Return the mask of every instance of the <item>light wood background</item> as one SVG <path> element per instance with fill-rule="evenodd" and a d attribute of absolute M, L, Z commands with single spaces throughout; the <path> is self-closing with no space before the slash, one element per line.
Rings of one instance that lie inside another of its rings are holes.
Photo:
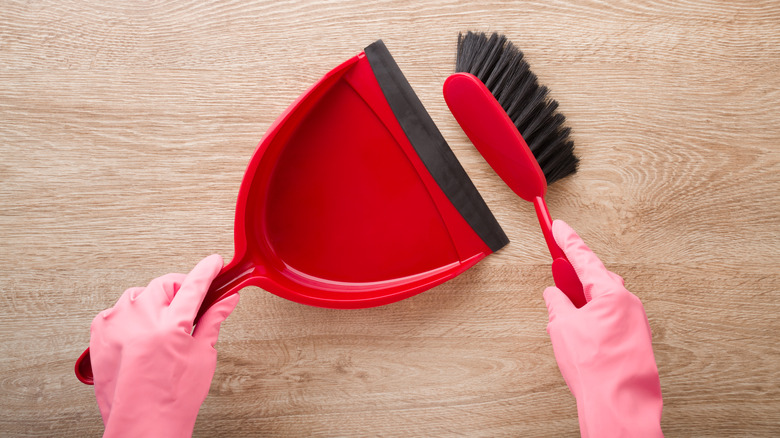
<path fill-rule="evenodd" d="M 517 199 L 474 150 L 446 108 L 440 89 L 453 66 L 457 32 L 470 29 L 505 32 L 522 50 L 567 115 L 582 162 L 580 173 L 551 187 L 548 198 L 552 215 L 567 220 L 644 302 L 650 320 L 664 396 L 663 427 L 668 436 L 780 436 L 780 265 L 776 257 L 780 242 L 780 1 L 628 1 L 562 0 L 523 2 L 393 1 L 260 2 L 138 1 L 0 2 L 0 418 L 0 436 L 98 436 L 103 429 L 92 390 L 76 381 L 72 363 L 88 343 L 90 319 L 99 311 L 112 305 L 123 290 L 168 272 L 185 272 L 210 252 L 231 258 L 233 206 L 246 163 L 267 126 L 306 88 L 333 67 L 382 37 L 513 243 L 453 281 L 405 301 L 371 310 L 337 311 L 297 305 L 255 288 L 245 289 L 238 308 L 222 327 L 217 373 L 194 430 L 198 436 L 577 436 L 576 406 L 559 373 L 545 329 L 547 313 L 540 293 L 551 281 L 549 262 L 531 207 Z"/>

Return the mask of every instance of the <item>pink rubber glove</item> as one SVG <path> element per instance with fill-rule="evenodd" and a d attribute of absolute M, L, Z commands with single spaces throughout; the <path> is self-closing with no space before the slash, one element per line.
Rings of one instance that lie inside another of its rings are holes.
<path fill-rule="evenodd" d="M 662 409 L 662 399 L 659 376 L 653 353 L 650 327 L 641 301 L 626 289 L 621 277 L 607 270 L 600 260 L 584 243 L 574 230 L 562 221 L 556 220 L 553 224 L 554 238 L 575 269 L 583 285 L 588 303 L 578 310 L 558 288 L 550 287 L 543 292 L 549 315 L 547 330 L 551 338 L 556 360 L 566 383 L 576 399 L 581 435 L 585 437 L 654 437 L 663 436 L 660 424 Z"/>
<path fill-rule="evenodd" d="M 90 347 L 95 393 L 105 426 L 104 436 L 161 437 L 190 436 L 201 404 L 206 398 L 215 369 L 217 353 L 214 348 L 221 324 L 236 306 L 239 296 L 234 295 L 222 300 L 206 311 L 193 331 L 193 321 L 210 284 L 223 265 L 220 255 L 212 255 L 199 262 L 189 274 L 169 274 L 152 280 L 148 286 L 128 289 L 113 307 L 98 314 L 92 322 Z"/>

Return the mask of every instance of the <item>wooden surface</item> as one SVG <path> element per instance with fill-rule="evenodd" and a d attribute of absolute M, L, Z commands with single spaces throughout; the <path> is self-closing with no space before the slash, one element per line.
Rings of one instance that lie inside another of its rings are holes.
<path fill-rule="evenodd" d="M 513 243 L 453 281 L 406 301 L 371 310 L 339 311 L 300 306 L 255 288 L 245 290 L 238 308 L 222 327 L 217 373 L 195 428 L 195 436 L 577 436 L 576 406 L 559 373 L 545 329 L 547 316 L 540 292 L 551 283 L 547 257 L 531 208 L 517 199 L 478 155 L 447 110 L 439 90 L 452 68 L 458 30 L 504 31 L 522 50 L 567 115 L 582 162 L 580 173 L 551 187 L 548 198 L 553 216 L 566 219 L 644 302 L 650 320 L 664 396 L 663 427 L 668 436 L 780 436 L 780 266 L 776 257 L 780 244 L 780 1 L 630 1 L 472 2 L 300 2 L 1 2 L 0 17 L 0 436 L 98 436 L 103 428 L 91 389 L 75 381 L 72 362 L 88 343 L 90 318 L 113 303 L 123 290 L 168 272 L 185 272 L 210 252 L 231 258 L 233 207 L 244 168 L 262 134 L 280 112 L 323 73 L 382 37 Z"/>

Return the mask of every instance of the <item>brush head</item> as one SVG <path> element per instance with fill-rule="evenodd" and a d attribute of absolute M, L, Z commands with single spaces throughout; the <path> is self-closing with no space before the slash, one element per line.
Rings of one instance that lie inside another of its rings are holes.
<path fill-rule="evenodd" d="M 456 66 L 456 71 L 470 73 L 483 82 L 503 108 L 528 145 L 541 168 L 548 185 L 577 171 L 579 159 L 574 154 L 574 144 L 569 138 L 570 128 L 564 126 L 565 117 L 557 111 L 558 102 L 550 98 L 548 87 L 538 85 L 537 76 L 531 71 L 528 63 L 523 59 L 524 55 L 505 36 L 495 33 L 488 36 L 484 33 L 469 32 L 465 34 L 459 33 Z"/>

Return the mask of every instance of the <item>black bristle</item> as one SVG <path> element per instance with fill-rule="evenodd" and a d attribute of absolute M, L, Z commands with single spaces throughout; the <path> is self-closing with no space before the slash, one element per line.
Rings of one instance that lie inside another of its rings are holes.
<path fill-rule="evenodd" d="M 549 184 L 576 172 L 579 160 L 574 154 L 574 144 L 569 138 L 570 128 L 565 127 L 565 117 L 557 111 L 558 102 L 548 97 L 548 88 L 538 85 L 538 79 L 524 59 L 523 53 L 512 44 L 506 37 L 495 32 L 490 34 L 470 32 L 459 34 L 456 64 L 456 72 L 470 72 L 482 81 L 502 106 L 521 134 L 537 160 Z"/>

